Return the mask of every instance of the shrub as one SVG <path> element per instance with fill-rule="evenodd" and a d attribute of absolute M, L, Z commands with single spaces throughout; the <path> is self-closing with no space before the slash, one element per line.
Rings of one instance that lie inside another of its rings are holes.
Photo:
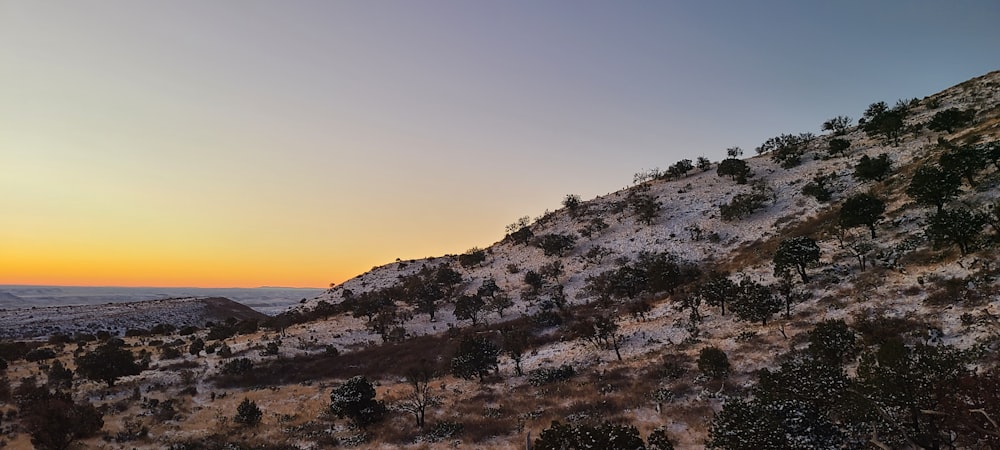
<path fill-rule="evenodd" d="M 534 386 L 539 386 L 558 381 L 562 381 L 573 377 L 576 373 L 575 369 L 570 365 L 564 364 L 557 368 L 540 368 L 530 371 L 528 375 L 528 382 Z"/>
<path fill-rule="evenodd" d="M 387 410 L 384 403 L 375 399 L 376 393 L 374 387 L 368 379 L 362 376 L 355 376 L 332 391 L 330 395 L 331 403 L 330 408 L 331 412 L 341 418 L 349 418 L 355 426 L 363 429 L 370 425 L 381 421 L 384 417 Z"/>
<path fill-rule="evenodd" d="M 727 356 L 724 351 L 716 347 L 706 347 L 699 352 L 699 356 L 697 360 L 697 365 L 700 371 L 706 376 L 713 379 L 719 379 L 726 378 L 730 371 L 730 364 Z"/>
<path fill-rule="evenodd" d="M 749 216 L 766 205 L 771 200 L 772 194 L 770 188 L 762 184 L 757 184 L 750 192 L 737 194 L 727 203 L 720 205 L 720 212 L 721 218 L 725 221 L 738 220 Z"/>
<path fill-rule="evenodd" d="M 221 374 L 232 375 L 243 375 L 248 373 L 253 370 L 254 364 L 252 360 L 245 358 L 240 358 L 225 362 L 221 370 Z"/>
<path fill-rule="evenodd" d="M 563 449 L 594 450 L 630 450 L 646 448 L 635 426 L 630 425 L 622 425 L 604 422 L 596 426 L 585 424 L 562 424 L 554 420 L 550 427 L 542 431 L 531 447 L 536 450 L 559 450 Z"/>
<path fill-rule="evenodd" d="M 24 359 L 30 362 L 34 362 L 51 359 L 56 357 L 56 353 L 53 349 L 49 348 L 39 348 L 28 351 L 24 356 Z"/>
<path fill-rule="evenodd" d="M 123 347 L 124 342 L 119 339 L 112 339 L 97 348 L 93 351 L 75 359 L 78 373 L 88 379 L 104 381 L 111 387 L 119 377 L 140 374 L 141 368 L 137 363 L 133 354 Z"/>
<path fill-rule="evenodd" d="M 950 108 L 936 113 L 927 125 L 928 129 L 935 131 L 944 131 L 951 134 L 955 129 L 966 125 L 971 122 L 975 115 L 975 111 L 971 109 L 965 111 L 955 108 Z"/>
<path fill-rule="evenodd" d="M 537 246 L 543 250 L 546 256 L 563 256 L 566 252 L 570 250 L 575 246 L 576 240 L 575 236 L 566 234 L 546 234 L 538 237 Z"/>
<path fill-rule="evenodd" d="M 473 248 L 458 256 L 459 263 L 462 267 L 469 268 L 477 266 L 486 260 L 486 251 L 478 248 Z"/>
<path fill-rule="evenodd" d="M 234 418 L 234 421 L 239 424 L 246 427 L 256 427 L 261 421 L 263 414 L 261 410 L 254 401 L 247 398 L 244 398 L 237 408 L 237 413 Z"/>
<path fill-rule="evenodd" d="M 717 174 L 720 176 L 728 176 L 738 184 L 746 184 L 748 179 L 752 174 L 746 162 L 740 159 L 732 158 L 727 158 L 720 162 L 717 168 Z"/>
<path fill-rule="evenodd" d="M 458 436 L 463 432 L 464 428 L 463 424 L 452 421 L 443 421 L 435 424 L 435 426 L 422 437 L 429 442 L 438 442 Z"/>
<path fill-rule="evenodd" d="M 831 156 L 839 153 L 843 156 L 846 156 L 846 151 L 851 147 L 851 142 L 845 139 L 839 138 L 834 138 L 829 141 L 829 147 L 828 151 Z"/>
<path fill-rule="evenodd" d="M 882 153 L 875 158 L 871 158 L 866 155 L 862 156 L 855 168 L 854 177 L 859 180 L 864 181 L 881 181 L 887 177 L 891 171 L 891 162 L 887 153 Z"/>

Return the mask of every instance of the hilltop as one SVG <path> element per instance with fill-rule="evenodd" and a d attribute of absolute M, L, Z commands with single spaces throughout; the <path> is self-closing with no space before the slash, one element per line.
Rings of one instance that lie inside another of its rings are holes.
<path fill-rule="evenodd" d="M 782 446 L 805 448 L 951 446 L 970 449 L 997 444 L 1000 401 L 979 392 L 995 392 L 1000 303 L 996 249 L 1000 236 L 1000 72 L 992 72 L 930 96 L 869 107 L 862 123 L 831 118 L 828 134 L 781 134 L 748 152 L 733 148 L 725 161 L 674 161 L 668 169 L 637 173 L 633 187 L 588 200 L 569 195 L 560 209 L 514 223 L 500 242 L 462 254 L 387 263 L 334 287 L 280 315 L 262 320 L 234 320 L 182 335 L 139 335 L 123 344 L 146 357 L 146 369 L 109 388 L 78 377 L 71 383 L 76 400 L 102 406 L 107 439 L 137 447 L 214 448 L 327 448 L 334 445 L 380 448 L 492 447 L 521 449 L 529 435 L 539 449 L 583 435 L 639 437 L 652 449 L 669 439 L 676 448 Z M 351 423 L 349 408 L 330 410 L 331 401 L 364 392 L 355 376 L 363 376 L 389 411 L 379 421 L 373 405 Z M 12 387 L 29 374 L 44 380 L 53 358 L 30 362 L 6 345 Z M 234 423 L 240 401 L 247 398 L 263 411 L 260 426 L 247 427 Z M 4 422 L 14 443 L 28 442 L 22 421 Z M 56 340 L 48 345 L 67 368 L 75 364 Z M 933 168 L 933 182 L 913 188 Z M 778 254 L 794 261 L 783 271 Z M 479 361 L 496 351 L 497 361 Z M 85 340 L 80 349 L 99 345 Z"/>

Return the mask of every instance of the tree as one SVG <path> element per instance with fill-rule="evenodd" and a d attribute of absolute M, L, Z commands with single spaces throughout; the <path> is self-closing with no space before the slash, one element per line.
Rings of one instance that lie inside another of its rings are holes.
<path fill-rule="evenodd" d="M 22 424 L 29 435 L 35 448 L 41 450 L 67 450 L 74 441 L 96 435 L 103 428 L 104 422 L 101 413 L 88 402 L 75 403 L 70 394 L 57 391 L 50 393 L 46 388 L 34 388 L 29 399 L 19 403 Z"/>
<path fill-rule="evenodd" d="M 787 272 L 774 283 L 770 287 L 779 299 L 784 303 L 785 311 L 785 319 L 790 318 L 791 305 L 797 303 L 801 303 L 810 297 L 810 291 L 801 290 L 796 287 L 790 273 Z"/>
<path fill-rule="evenodd" d="M 737 284 L 728 278 L 728 274 L 721 272 L 710 272 L 703 281 L 696 286 L 694 294 L 700 296 L 705 303 L 711 306 L 718 306 L 720 309 L 720 314 L 724 316 L 726 311 L 726 302 L 735 296 L 738 289 Z"/>
<path fill-rule="evenodd" d="M 405 310 L 401 310 L 394 302 L 390 302 L 383 305 L 376 313 L 373 318 L 366 323 L 366 328 L 371 332 L 379 335 L 384 343 L 400 341 L 405 338 L 405 330 L 402 325 L 407 320 L 411 318 L 411 313 Z"/>
<path fill-rule="evenodd" d="M 485 303 L 479 295 L 463 295 L 456 300 L 454 313 L 456 318 L 460 320 L 470 320 L 473 326 L 477 326 L 484 310 Z"/>
<path fill-rule="evenodd" d="M 727 158 L 720 162 L 717 168 L 717 174 L 720 176 L 727 176 L 734 180 L 738 184 L 746 184 L 748 179 L 751 176 L 751 172 L 746 162 L 740 159 L 732 158 Z"/>
<path fill-rule="evenodd" d="M 196 338 L 189 347 L 189 353 L 196 356 L 203 350 L 205 349 L 205 341 L 201 338 Z"/>
<path fill-rule="evenodd" d="M 577 337 L 589 342 L 596 348 L 613 348 L 618 360 L 622 362 L 622 357 L 620 353 L 620 345 L 624 341 L 624 337 L 619 332 L 619 326 L 615 320 L 607 315 L 602 314 L 592 318 L 586 318 L 579 321 L 574 325 L 573 329 Z"/>
<path fill-rule="evenodd" d="M 801 160 L 801 156 L 805 153 L 806 145 L 814 136 L 808 133 L 798 135 L 784 134 L 769 139 L 756 149 L 757 154 L 770 153 L 773 160 L 781 165 L 782 168 L 791 168 L 800 164 Z"/>
<path fill-rule="evenodd" d="M 694 169 L 694 165 L 691 160 L 687 159 L 683 159 L 668 167 L 665 175 L 669 178 L 680 178 L 686 175 L 686 173 Z"/>
<path fill-rule="evenodd" d="M 561 450 L 565 449 L 584 450 L 634 450 L 646 448 L 638 431 L 633 425 L 622 425 L 604 422 L 596 426 L 585 424 L 563 424 L 554 420 L 548 428 L 542 431 L 531 447 L 536 450 Z"/>
<path fill-rule="evenodd" d="M 261 421 L 263 414 L 261 410 L 254 401 L 252 401 L 248 398 L 244 398 L 237 408 L 237 413 L 234 418 L 234 421 L 239 424 L 246 427 L 256 427 Z"/>
<path fill-rule="evenodd" d="M 832 131 L 835 136 L 846 134 L 847 129 L 851 126 L 853 121 L 850 117 L 844 116 L 837 116 L 822 123 L 822 131 Z"/>
<path fill-rule="evenodd" d="M 769 448 L 795 449 L 826 449 L 843 448 L 845 439 L 842 432 L 818 411 L 805 402 L 790 400 L 767 402 L 758 399 L 746 400 L 737 398 L 726 402 L 722 410 L 714 415 L 709 427 L 706 449 L 745 450 Z"/>
<path fill-rule="evenodd" d="M 647 225 L 651 225 L 658 216 L 662 206 L 660 202 L 650 195 L 643 193 L 637 194 L 630 194 L 629 201 L 633 210 L 638 215 L 638 221 Z"/>
<path fill-rule="evenodd" d="M 331 402 L 330 411 L 338 417 L 350 419 L 355 426 L 363 429 L 382 420 L 386 412 L 386 408 L 383 402 L 376 400 L 376 392 L 370 381 L 363 376 L 356 376 L 351 378 L 331 392 Z"/>
<path fill-rule="evenodd" d="M 425 414 L 428 407 L 436 406 L 440 404 L 440 397 L 433 394 L 430 384 L 435 375 L 434 369 L 427 360 L 422 360 L 419 364 L 406 370 L 405 374 L 405 378 L 410 390 L 399 404 L 399 408 L 414 415 L 417 427 L 422 429 L 425 424 Z"/>
<path fill-rule="evenodd" d="M 94 350 L 75 359 L 78 373 L 88 379 L 104 381 L 111 388 L 117 379 L 124 376 L 137 375 L 142 370 L 136 362 L 133 354 L 123 347 L 125 343 L 119 339 L 111 339 Z"/>
<path fill-rule="evenodd" d="M 736 159 L 743 155 L 743 151 L 739 146 L 735 146 L 726 149 L 727 157 L 731 159 Z"/>
<path fill-rule="evenodd" d="M 802 279 L 804 283 L 807 283 L 809 278 L 806 272 L 807 267 L 818 262 L 820 255 L 820 250 L 815 240 L 806 236 L 801 236 L 782 241 L 779 246 L 773 258 L 774 272 L 776 276 L 791 269 L 795 269 Z"/>
<path fill-rule="evenodd" d="M 859 123 L 869 136 L 882 136 L 884 143 L 889 144 L 898 145 L 900 137 L 905 127 L 905 119 L 908 113 L 907 105 L 900 103 L 890 110 L 885 102 L 877 102 L 870 105 L 863 114 L 863 124 L 860 120 Z"/>
<path fill-rule="evenodd" d="M 506 328 L 501 331 L 503 337 L 502 346 L 502 351 L 515 362 L 515 372 L 517 376 L 523 376 L 523 371 L 521 365 L 524 353 L 529 347 L 529 334 L 522 329 L 516 328 Z"/>
<path fill-rule="evenodd" d="M 743 277 L 738 285 L 738 289 L 732 303 L 732 307 L 733 311 L 739 319 L 751 322 L 761 322 L 762 325 L 766 325 L 767 320 L 774 314 L 780 311 L 782 304 L 781 299 L 774 296 L 769 287 L 752 280 L 748 277 Z"/>
<path fill-rule="evenodd" d="M 943 139 L 939 139 L 938 143 L 946 148 L 946 152 L 942 153 L 939 159 L 939 163 L 942 169 L 957 175 L 965 179 L 971 187 L 977 186 L 975 179 L 979 172 L 987 166 L 987 159 L 985 154 L 979 149 L 974 146 L 954 146 Z"/>
<path fill-rule="evenodd" d="M 562 201 L 562 205 L 569 210 L 570 214 L 575 217 L 581 204 L 581 199 L 579 195 L 571 194 L 567 194 Z"/>
<path fill-rule="evenodd" d="M 864 413 L 859 415 L 863 426 L 871 430 L 881 439 L 883 444 L 895 448 L 946 448 L 945 442 L 950 439 L 949 434 L 940 429 L 942 421 L 934 412 L 939 410 L 950 387 L 955 386 L 962 378 L 970 375 L 971 352 L 958 350 L 948 345 L 934 345 L 918 344 L 909 347 L 899 338 L 890 338 L 875 350 L 863 353 L 857 368 L 857 377 L 853 390 L 859 398 L 858 404 Z"/>
<path fill-rule="evenodd" d="M 966 125 L 971 122 L 975 115 L 975 111 L 971 109 L 963 111 L 957 108 L 950 108 L 936 113 L 928 124 L 928 129 L 935 131 L 944 131 L 950 134 L 956 129 Z"/>
<path fill-rule="evenodd" d="M 926 219 L 926 234 L 937 244 L 953 244 L 958 246 L 964 256 L 976 248 L 981 236 L 981 231 L 987 221 L 986 215 L 978 212 L 971 211 L 965 208 L 958 208 L 950 210 L 940 210 Z"/>
<path fill-rule="evenodd" d="M 697 367 L 704 375 L 712 379 L 723 379 L 728 377 L 731 369 L 727 355 L 724 351 L 716 347 L 706 347 L 699 352 L 699 356 L 697 360 Z"/>
<path fill-rule="evenodd" d="M 843 365 L 846 361 L 855 357 L 860 349 L 856 335 L 842 319 L 832 320 L 832 319 L 818 323 L 808 334 L 809 345 L 808 350 L 813 356 L 829 364 L 839 366 Z"/>
<path fill-rule="evenodd" d="M 696 167 L 703 171 L 707 171 L 711 169 L 711 161 L 707 158 L 703 156 L 699 156 L 696 161 Z"/>
<path fill-rule="evenodd" d="M 957 196 L 961 191 L 961 178 L 953 172 L 943 170 L 939 166 L 924 164 L 917 168 L 906 191 L 907 195 L 914 199 L 918 204 L 936 207 L 939 213 L 946 203 Z"/>
<path fill-rule="evenodd" d="M 737 194 L 727 203 L 720 205 L 720 214 L 723 221 L 738 220 L 750 215 L 757 210 L 763 208 L 772 199 L 773 193 L 769 187 L 762 182 L 756 182 L 751 191 Z"/>
<path fill-rule="evenodd" d="M 830 179 L 830 175 L 818 175 L 813 178 L 813 180 L 805 185 L 802 190 L 802 194 L 814 197 L 817 201 L 826 202 L 832 198 L 832 193 L 827 184 Z"/>
<path fill-rule="evenodd" d="M 882 153 L 875 158 L 871 158 L 866 155 L 862 156 L 855 168 L 854 177 L 859 180 L 864 181 L 881 181 L 887 177 L 891 171 L 891 162 L 887 153 Z"/>
<path fill-rule="evenodd" d="M 469 268 L 474 267 L 484 262 L 486 258 L 486 254 L 485 250 L 474 247 L 468 250 L 463 254 L 458 256 L 459 263 L 462 267 Z"/>
<path fill-rule="evenodd" d="M 49 385 L 56 388 L 67 388 L 71 386 L 74 374 L 72 370 L 66 368 L 60 360 L 56 360 L 52 364 L 47 372 Z"/>
<path fill-rule="evenodd" d="M 674 445 L 670 440 L 664 428 L 660 427 L 652 431 L 647 438 L 648 443 L 647 450 L 674 450 Z"/>
<path fill-rule="evenodd" d="M 490 370 L 498 370 L 498 357 L 500 353 L 499 347 L 484 336 L 471 335 L 465 337 L 461 340 L 458 348 L 451 360 L 451 370 L 454 375 L 466 379 L 479 378 L 480 382 L 484 381 Z"/>
<path fill-rule="evenodd" d="M 841 154 L 841 156 L 846 156 L 846 151 L 851 147 L 851 142 L 845 139 L 839 138 L 834 138 L 829 141 L 829 155 Z"/>
<path fill-rule="evenodd" d="M 557 256 L 561 257 L 575 246 L 576 240 L 575 236 L 567 234 L 547 234 L 539 237 L 538 241 L 538 245 L 544 252 L 545 256 Z"/>
<path fill-rule="evenodd" d="M 840 226 L 846 229 L 862 226 L 867 226 L 871 232 L 871 237 L 876 239 L 876 231 L 875 226 L 880 221 L 885 210 L 885 203 L 880 199 L 868 193 L 861 193 L 846 199 L 841 207 L 839 219 Z"/>

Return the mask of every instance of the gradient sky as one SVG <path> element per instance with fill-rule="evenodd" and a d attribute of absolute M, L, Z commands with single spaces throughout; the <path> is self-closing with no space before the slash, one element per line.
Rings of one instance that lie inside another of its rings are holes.
<path fill-rule="evenodd" d="M 980 1 L 408 1 L 70 1 L 0 0 L 0 284 L 211 286 L 327 286 L 389 261 L 463 252 L 501 239 L 507 223 L 558 208 L 566 193 L 592 198 L 627 186 L 635 172 L 702 155 L 718 161 L 734 144 L 750 150 L 777 133 L 819 132 L 821 122 L 840 113 L 857 118 L 869 103 L 928 95 L 1000 67 L 1000 1 Z"/>

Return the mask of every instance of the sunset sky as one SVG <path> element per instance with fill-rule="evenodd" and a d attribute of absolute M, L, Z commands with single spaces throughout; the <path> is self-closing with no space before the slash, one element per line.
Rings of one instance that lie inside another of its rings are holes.
<path fill-rule="evenodd" d="M 391 261 L 457 253 L 500 240 L 508 223 L 558 208 L 566 193 L 589 198 L 627 187 L 635 172 L 702 155 L 718 161 L 732 145 L 749 151 L 777 133 L 819 132 L 821 122 L 839 114 L 857 118 L 869 103 L 928 95 L 1000 67 L 1000 1 L 978 1 L 476 1 L 200 1 L 68 1 L 0 0 L 0 284 L 195 286 L 327 286 Z"/>

